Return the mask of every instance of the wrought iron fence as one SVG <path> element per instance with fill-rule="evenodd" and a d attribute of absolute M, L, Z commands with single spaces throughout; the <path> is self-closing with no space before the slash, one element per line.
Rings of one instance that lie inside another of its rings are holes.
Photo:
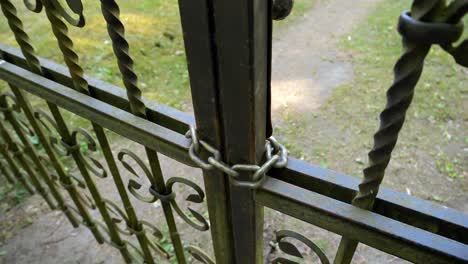
<path fill-rule="evenodd" d="M 106 243 L 119 250 L 125 262 L 157 263 L 163 259 L 173 259 L 186 264 L 188 255 L 203 263 L 259 263 L 263 262 L 263 208 L 267 207 L 343 236 L 333 263 L 350 263 L 359 242 L 415 263 L 468 263 L 468 218 L 462 213 L 384 188 L 379 188 L 401 129 L 427 54 L 432 45 L 439 45 L 454 57 L 456 63 L 468 67 L 468 41 L 452 46 L 463 34 L 462 20 L 468 9 L 468 1 L 415 0 L 411 10 L 402 14 L 399 23 L 399 31 L 403 37 L 404 53 L 395 65 L 395 80 L 387 93 L 387 105 L 380 115 L 381 125 L 375 135 L 363 181 L 306 163 L 287 156 L 287 150 L 271 136 L 270 109 L 271 38 L 272 18 L 278 19 L 286 17 L 291 7 L 291 1 L 228 1 L 180 0 L 179 5 L 190 78 L 195 117 L 164 106 L 148 105 L 139 88 L 118 4 L 113 0 L 101 0 L 102 12 L 127 94 L 118 88 L 85 75 L 68 32 L 68 26 L 85 27 L 84 8 L 79 0 L 62 2 L 54 0 L 23 1 L 28 9 L 36 13 L 45 12 L 67 67 L 62 66 L 38 57 L 13 3 L 9 0 L 0 0 L 1 8 L 21 50 L 0 44 L 0 78 L 8 83 L 10 90 L 0 96 L 0 108 L 3 118 L 0 124 L 0 172 L 10 183 L 19 182 L 31 193 L 39 193 L 51 208 L 62 210 L 74 228 L 83 225 L 89 228 L 98 243 Z M 164 180 L 158 154 L 162 154 L 181 163 L 203 169 L 204 190 L 190 179 L 176 177 Z M 302 257 L 301 252 L 287 239 L 295 239 L 314 252 L 322 264 L 331 262 L 314 242 L 293 230 L 283 230 L 276 233 L 276 241 L 280 250 L 292 257 Z M 214 256 L 210 256 L 199 248 L 183 244 L 174 215 L 179 216 L 195 230 L 211 232 Z M 140 203 L 161 203 L 168 232 L 163 232 L 150 220 L 140 218 L 135 208 L 133 196 Z M 193 209 L 185 210 L 176 202 L 175 184 L 185 185 L 194 191 L 186 199 L 192 203 L 203 203 L 206 194 L 209 219 Z M 126 149 L 119 150 L 116 156 L 110 144 L 108 130 L 144 146 L 146 159 Z M 112 178 L 121 201 L 113 201 L 102 197 L 95 178 Z M 92 122 L 92 133 L 82 128 L 71 128 L 62 114 L 62 108 Z M 46 101 L 49 113 L 31 106 L 28 98 L 30 94 Z M 169 237 L 173 247 L 172 253 L 159 244 L 164 235 Z M 64 168 L 65 157 L 71 160 L 79 173 L 72 173 Z M 296 263 L 291 258 L 277 257 L 273 263 Z M 135 177 L 129 179 L 122 177 L 122 168 Z M 32 135 L 39 140 L 38 145 L 31 141 Z M 101 159 L 91 155 L 97 149 Z"/>

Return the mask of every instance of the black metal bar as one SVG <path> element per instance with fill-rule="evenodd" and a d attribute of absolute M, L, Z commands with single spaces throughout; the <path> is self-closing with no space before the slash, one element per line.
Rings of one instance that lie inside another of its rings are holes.
<path fill-rule="evenodd" d="M 468 263 L 468 245 L 410 226 L 369 211 L 361 209 L 356 207 L 298 187 L 273 178 L 268 178 L 258 191 L 256 201 L 261 204 L 312 224 L 349 238 L 356 240 L 383 251 L 416 263 Z"/>
<path fill-rule="evenodd" d="M 383 215 L 399 220 L 409 219 L 413 222 L 432 222 L 436 233 L 449 237 L 456 233 L 460 242 L 467 237 L 468 223 L 467 217 L 462 214 L 451 209 L 447 208 L 403 194 L 397 193 L 382 187 L 375 203 L 377 212 Z M 358 180 L 323 168 L 318 168 L 304 162 L 290 158 L 287 169 L 277 170 L 273 170 L 268 173 L 281 180 L 277 185 L 284 185 L 286 181 L 301 186 L 306 186 L 308 190 L 317 191 L 333 198 L 338 198 L 349 203 L 357 190 Z M 40 91 L 46 88 L 42 86 L 50 87 L 53 90 L 61 90 L 73 98 L 74 94 L 70 89 L 62 86 L 50 81 L 45 82 L 37 82 L 37 78 L 43 78 L 36 75 L 28 75 L 26 71 L 14 72 L 4 71 L 6 63 L 3 63 L 0 67 L 0 76 L 18 74 L 14 80 L 18 80 L 19 87 L 23 87 L 23 78 L 28 79 L 33 76 L 28 89 L 32 91 Z M 161 136 L 157 133 L 152 134 L 150 129 L 145 138 L 145 142 L 154 142 L 152 138 Z M 130 122 L 139 127 L 140 119 L 133 119 L 138 121 L 132 122 L 125 118 L 119 123 L 123 126 L 128 126 L 124 123 Z M 86 115 L 87 112 L 79 108 L 75 111 L 79 114 L 85 113 L 85 118 L 93 118 L 93 115 Z M 37 93 L 50 99 L 54 100 L 54 97 L 46 93 L 37 92 Z M 184 150 L 180 152 L 185 154 L 188 147 L 188 143 L 184 146 L 178 146 Z M 126 112 L 116 109 L 114 113 L 120 116 L 119 111 Z M 84 100 L 81 104 L 88 105 L 89 101 Z M 345 195 L 332 195 L 340 192 Z M 99 101 L 92 101 L 92 105 Z M 157 125 L 149 123 L 151 127 Z M 185 139 L 180 135 L 180 139 Z M 168 143 L 172 140 L 167 139 Z"/>
<path fill-rule="evenodd" d="M 268 33 L 270 1 L 260 0 L 244 0 L 232 1 L 226 0 L 224 1 L 213 1 L 214 22 L 216 26 L 215 31 L 215 41 L 217 50 L 218 66 L 218 80 L 219 102 L 224 133 L 224 161 L 230 165 L 239 164 L 262 164 L 265 147 L 267 120 L 267 110 L 268 48 L 269 44 Z M 231 184 L 229 189 L 230 195 L 231 216 L 235 255 L 235 263 L 263 263 L 263 207 L 254 203 L 255 190 L 237 186 Z M 239 179 L 245 181 L 252 181 L 253 172 L 241 171 Z"/>
<path fill-rule="evenodd" d="M 212 0 L 179 0 L 179 6 L 189 73 L 192 98 L 196 120 L 198 137 L 219 150 L 223 150 L 223 132 L 220 114 L 217 86 L 217 58 L 214 37 L 215 33 Z M 205 189 L 206 193 L 215 258 L 217 263 L 234 263 L 233 235 L 230 220 L 228 184 L 228 179 L 222 172 L 214 170 L 203 170 Z M 203 158 L 207 159 L 207 153 L 202 153 Z"/>
<path fill-rule="evenodd" d="M 402 193 L 394 191 L 385 187 L 381 187 L 376 199 L 373 211 L 382 215 L 401 222 L 421 228 L 463 243 L 468 244 L 468 220 L 466 215 L 456 210 Z M 285 182 L 326 196 L 349 204 L 357 191 L 360 180 L 354 177 L 349 176 L 327 169 L 318 167 L 303 161 L 289 157 L 288 166 L 284 169 L 272 169 L 269 173 L 270 176 Z"/>

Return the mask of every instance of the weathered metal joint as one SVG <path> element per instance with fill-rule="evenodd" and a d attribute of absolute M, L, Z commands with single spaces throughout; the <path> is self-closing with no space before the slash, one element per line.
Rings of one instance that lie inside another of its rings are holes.
<path fill-rule="evenodd" d="M 97 231 L 97 227 L 98 228 L 95 222 L 93 221 L 83 221 L 83 224 L 90 229 L 94 231 Z"/>
<path fill-rule="evenodd" d="M 266 160 L 262 165 L 250 164 L 237 164 L 230 166 L 222 161 L 221 158 L 220 152 L 204 141 L 198 139 L 195 128 L 190 126 L 190 130 L 186 133 L 186 137 L 192 139 L 192 143 L 189 148 L 189 157 L 201 168 L 207 170 L 211 170 L 215 168 L 228 175 L 231 183 L 236 186 L 244 187 L 253 189 L 257 188 L 262 184 L 266 174 L 272 167 L 281 168 L 287 166 L 288 154 L 286 148 L 282 145 L 273 137 L 268 138 L 265 145 L 265 152 Z M 250 180 L 240 179 L 240 171 L 247 171 L 254 172 Z M 202 148 L 210 154 L 207 161 L 203 161 L 199 156 Z"/>
<path fill-rule="evenodd" d="M 130 224 L 127 224 L 127 227 L 128 231 L 132 234 L 136 234 L 134 235 L 138 236 L 142 234 L 145 233 L 145 230 L 141 225 L 137 228 L 132 227 Z M 136 225 L 138 226 L 139 224 L 137 223 Z"/>
<path fill-rule="evenodd" d="M 72 153 L 77 152 L 80 150 L 80 146 L 79 144 L 75 142 L 75 143 L 71 145 L 62 140 L 61 143 L 62 145 L 66 150 L 68 154 Z"/>
<path fill-rule="evenodd" d="M 170 193 L 164 194 L 159 193 L 152 185 L 149 189 L 150 193 L 155 197 L 160 200 L 162 201 L 160 202 L 165 202 L 167 203 L 173 201 L 175 198 L 175 193 L 171 191 Z"/>
<path fill-rule="evenodd" d="M 60 178 L 60 183 L 63 188 L 67 190 L 71 190 L 71 189 L 75 188 L 75 184 L 72 182 L 68 183 L 61 179 Z"/>
<path fill-rule="evenodd" d="M 407 11 L 401 14 L 399 19 L 398 28 L 399 33 L 407 40 L 418 44 L 428 45 L 437 44 L 441 45 L 448 44 L 455 42 L 460 38 L 463 32 L 464 27 L 462 21 L 455 24 L 448 23 L 426 22 L 418 20 L 412 17 L 410 13 Z"/>
<path fill-rule="evenodd" d="M 109 241 L 108 244 L 113 247 L 119 250 L 123 250 L 126 249 L 127 244 L 126 243 L 126 242 L 117 243 L 113 241 Z"/>
<path fill-rule="evenodd" d="M 433 21 L 422 21 L 411 16 L 411 12 L 407 11 L 402 13 L 399 20 L 398 29 L 399 33 L 404 37 L 404 39 L 413 43 L 423 45 L 439 44 L 445 51 L 451 55 L 458 64 L 468 68 L 468 40 L 466 39 L 461 42 L 458 46 L 454 47 L 453 43 L 457 42 L 463 34 L 464 25 L 462 19 L 468 11 L 468 2 L 462 0 L 460 1 L 454 1 L 442 10 L 439 11 L 445 15 L 443 17 Z"/>

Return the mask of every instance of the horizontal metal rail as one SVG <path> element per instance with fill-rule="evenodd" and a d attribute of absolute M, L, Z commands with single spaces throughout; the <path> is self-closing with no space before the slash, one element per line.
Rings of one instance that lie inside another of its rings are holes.
<path fill-rule="evenodd" d="M 467 216 L 455 210 L 426 201 L 382 187 L 376 199 L 374 211 L 396 220 L 419 227 L 464 243 L 468 245 L 468 223 Z M 305 162 L 291 158 L 286 169 L 269 171 L 271 176 L 301 187 L 333 198 L 344 202 L 350 203 L 358 189 L 359 180 L 327 169 L 317 167 Z M 191 115 L 160 104 L 145 100 L 147 107 L 147 113 L 160 125 L 182 134 L 189 129 L 189 125 L 194 125 L 194 119 Z M 95 93 L 97 99 L 125 111 L 130 111 L 124 90 L 110 84 L 86 76 L 91 88 Z M 41 64 L 45 73 L 51 79 L 66 86 L 73 85 L 66 67 L 41 58 Z M 19 66 L 27 67 L 26 61 L 19 50 L 0 43 L 0 58 Z"/>
<path fill-rule="evenodd" d="M 369 233 L 370 238 L 352 236 L 345 230 L 336 232 L 353 238 L 380 249 L 387 244 L 379 245 L 377 238 L 385 239 L 392 231 L 411 230 L 425 238 L 435 239 L 439 241 L 433 246 L 419 242 L 420 237 L 412 237 L 402 234 L 402 238 L 408 246 L 420 248 L 417 252 L 431 254 L 444 258 L 463 259 L 465 253 L 461 249 L 465 250 L 468 238 L 468 217 L 458 211 L 382 187 L 376 201 L 374 213 L 370 213 L 349 205 L 358 189 L 358 179 L 325 169 L 291 158 L 286 169 L 272 169 L 268 175 L 276 179 L 270 179 L 260 192 L 259 201 L 273 195 L 288 203 L 292 200 L 286 195 L 294 195 L 293 201 L 300 201 L 300 194 L 312 193 L 307 195 L 307 199 L 299 203 L 311 210 L 318 205 L 323 205 L 312 199 L 331 197 L 328 203 L 337 203 L 343 210 L 344 216 L 330 215 L 334 219 L 347 219 L 358 228 L 364 215 L 377 216 L 384 221 L 402 228 L 401 230 L 393 229 L 382 232 L 376 230 Z M 190 142 L 183 135 L 194 122 L 192 116 L 169 107 L 147 101 L 147 112 L 156 122 L 151 122 L 130 114 L 124 89 L 87 77 L 90 87 L 98 96 L 94 99 L 74 91 L 68 87 L 72 82 L 66 69 L 62 66 L 46 60 L 40 59 L 47 79 L 21 68 L 26 66 L 25 60 L 18 50 L 0 44 L 0 59 L 4 60 L 0 65 L 0 78 L 78 115 L 91 120 L 129 139 L 137 142 L 188 165 L 194 166 L 187 153 Z M 413 256 L 403 250 L 394 251 L 392 247 L 383 250 L 408 259 L 422 257 L 417 253 Z M 298 192 L 287 194 L 271 188 L 293 188 Z M 411 227 L 406 223 L 421 228 Z M 276 182 L 273 187 L 270 182 Z M 264 201 L 266 206 L 271 206 Z M 449 248 L 444 245 L 454 246 Z"/>
<path fill-rule="evenodd" d="M 373 212 L 362 209 L 298 187 L 270 177 L 257 192 L 256 199 L 258 203 L 296 218 L 366 244 L 372 247 L 416 263 L 468 263 L 468 245 L 416 228 L 388 218 Z"/>
<path fill-rule="evenodd" d="M 468 245 L 468 216 L 454 209 L 399 192 L 394 191 L 388 188 L 381 187 L 376 199 L 373 211 L 395 220 L 418 227 L 463 243 Z M 357 191 L 360 179 L 345 175 L 335 171 L 318 167 L 297 159 L 289 158 L 287 168 L 280 170 L 274 169 L 270 171 L 269 175 L 280 180 L 349 204 Z"/>
<path fill-rule="evenodd" d="M 180 133 L 184 133 L 189 130 L 189 125 L 195 125 L 195 120 L 193 116 L 162 104 L 143 98 L 144 103 L 147 107 L 147 112 L 148 118 L 163 126 Z M 88 82 L 88 89 L 95 94 L 94 98 L 126 111 L 130 112 L 130 108 L 125 90 L 119 87 L 85 75 L 85 78 Z M 45 74 L 48 78 L 65 86 L 72 87 L 73 83 L 68 68 L 64 66 L 43 58 L 39 58 L 40 63 Z M 6 61 L 23 68 L 29 69 L 27 62 L 20 50 L 0 43 L 0 58 Z"/>
<path fill-rule="evenodd" d="M 146 146 L 187 165 L 191 166 L 195 166 L 187 153 L 190 142 L 184 135 L 173 131 L 149 121 L 136 116 L 128 112 L 78 92 L 68 87 L 62 85 L 7 62 L 0 59 L 0 78 L 19 87 L 30 93 L 42 98 L 86 119 L 91 120 L 100 125 L 122 136 Z"/>

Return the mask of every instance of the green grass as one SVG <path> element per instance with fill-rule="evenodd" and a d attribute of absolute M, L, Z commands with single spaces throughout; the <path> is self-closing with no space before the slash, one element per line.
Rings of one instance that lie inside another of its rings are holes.
<path fill-rule="evenodd" d="M 301 114 L 285 110 L 282 115 L 283 125 L 276 128 L 276 132 L 294 156 L 319 165 L 360 177 L 367 162 L 367 152 L 372 148 L 372 136 L 379 126 L 378 115 L 385 105 L 385 93 L 393 80 L 393 67 L 402 51 L 401 38 L 397 32 L 396 27 L 399 14 L 411 4 L 407 1 L 381 1 L 363 22 L 357 25 L 353 31 L 339 42 L 341 50 L 349 56 L 354 68 L 354 77 L 352 81 L 336 89 L 317 112 Z M 419 162 L 417 154 L 426 153 L 433 159 L 436 169 L 448 178 L 458 180 L 466 178 L 467 164 L 461 161 L 467 158 L 462 149 L 468 142 L 466 135 L 468 115 L 466 111 L 468 74 L 468 70 L 456 64 L 452 58 L 439 47 L 434 46 L 426 60 L 424 71 L 415 91 L 415 97 L 409 111 L 394 154 L 394 160 L 408 167 Z"/>
<path fill-rule="evenodd" d="M 166 1 L 156 0 L 134 1 L 119 1 L 121 9 L 121 18 L 126 27 L 126 35 L 130 45 L 130 50 L 135 62 L 135 68 L 140 80 L 139 84 L 145 96 L 149 98 L 179 109 L 185 110 L 190 102 L 190 90 L 188 86 L 188 77 L 178 10 L 177 1 Z M 70 28 L 70 35 L 74 42 L 76 50 L 80 57 L 80 63 L 87 74 L 118 86 L 123 87 L 120 75 L 101 11 L 99 1 L 83 1 L 86 20 L 85 28 Z M 20 17 L 24 22 L 24 27 L 31 38 L 38 55 L 56 62 L 63 64 L 63 59 L 44 13 L 36 14 L 25 9 L 22 1 L 15 1 Z M 2 14 L 0 20 L 0 38 L 2 43 L 13 46 L 18 46 Z M 70 118 L 73 126 L 86 126 L 86 122 L 76 118 Z"/>
<path fill-rule="evenodd" d="M 429 153 L 438 160 L 441 155 L 445 157 L 443 173 L 451 177 L 465 174 L 464 169 L 449 145 L 464 146 L 464 130 L 468 116 L 466 112 L 466 98 L 468 83 L 468 73 L 467 69 L 457 65 L 452 58 L 438 46 L 434 46 L 426 60 L 423 74 L 416 88 L 413 103 L 407 115 L 405 126 L 402 131 L 402 141 L 399 148 L 412 148 L 417 147 Z M 356 58 L 355 82 L 337 90 L 324 108 L 334 107 L 337 111 L 339 116 L 343 117 L 349 109 L 361 113 L 353 122 L 353 127 L 369 128 L 369 117 L 376 117 L 383 107 L 385 100 L 384 93 L 393 79 L 392 68 L 402 50 L 400 37 L 396 32 L 396 19 L 401 11 L 409 8 L 407 1 L 383 1 L 378 8 L 379 15 L 370 15 L 365 27 L 359 27 L 352 36 L 351 40 L 343 40 L 342 45 L 345 49 L 351 51 Z"/>
<path fill-rule="evenodd" d="M 135 69 L 139 77 L 139 85 L 145 97 L 181 110 L 188 110 L 191 103 L 188 74 L 177 1 L 147 0 L 139 1 L 120 0 L 121 18 L 126 28 L 126 36 L 130 46 L 130 51 L 135 63 Z M 80 57 L 80 64 L 87 74 L 124 88 L 112 49 L 112 45 L 108 36 L 105 22 L 100 9 L 100 1 L 83 1 L 86 24 L 84 28 L 70 27 L 70 35 L 74 42 L 75 48 Z M 21 1 L 14 1 L 20 17 L 24 23 L 24 27 L 31 38 L 38 55 L 64 65 L 63 58 L 44 12 L 37 14 L 31 12 L 26 9 Z M 13 46 L 18 47 L 14 38 L 3 15 L 0 15 L 0 38 L 2 43 Z M 284 21 L 293 21 L 304 14 L 314 1 L 296 0 L 290 16 Z M 90 127 L 89 122 L 64 111 L 65 116 L 72 127 Z M 34 106 L 44 107 L 44 102 L 39 100 L 32 100 Z M 5 83 L 0 81 L 0 91 L 7 89 Z M 285 25 L 285 22 L 278 22 L 278 25 Z"/>

